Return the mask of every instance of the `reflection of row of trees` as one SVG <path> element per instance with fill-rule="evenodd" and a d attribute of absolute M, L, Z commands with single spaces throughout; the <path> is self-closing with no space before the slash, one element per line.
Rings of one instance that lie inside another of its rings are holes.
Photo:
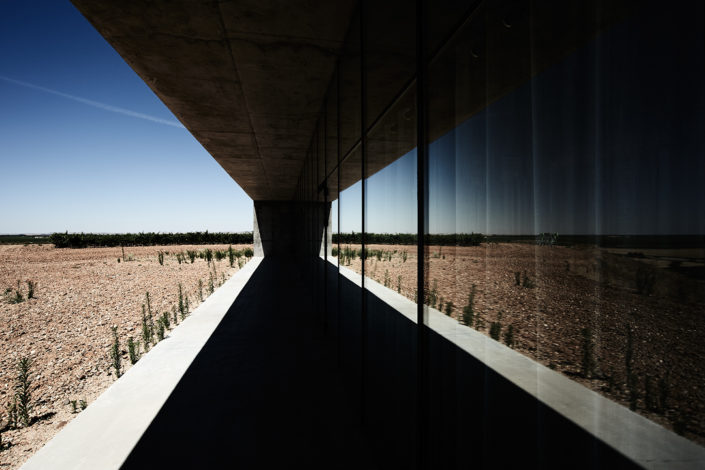
<path fill-rule="evenodd" d="M 253 232 L 233 233 L 211 232 L 203 232 L 171 233 L 160 233 L 148 232 L 144 233 L 110 234 L 76 233 L 53 233 L 48 239 L 58 248 L 114 247 L 119 246 L 143 246 L 166 245 L 199 244 L 253 244 Z"/>
<path fill-rule="evenodd" d="M 485 235 L 478 233 L 432 234 L 424 234 L 424 243 L 428 245 L 459 246 L 476 246 L 483 242 L 492 243 L 529 243 L 548 246 L 559 245 L 563 246 L 582 245 L 592 245 L 608 248 L 696 248 L 705 248 L 705 235 L 569 235 L 545 232 L 534 235 L 530 234 L 512 235 Z M 408 233 L 389 234 L 385 233 L 365 233 L 365 243 L 370 244 L 411 245 L 416 244 L 418 239 L 416 234 Z M 362 232 L 333 234 L 333 243 L 358 244 L 362 243 Z"/>
<path fill-rule="evenodd" d="M 486 241 L 486 237 L 478 233 L 459 233 L 457 234 L 428 234 L 424 236 L 424 241 L 426 245 L 461 246 L 477 246 L 484 241 Z M 365 243 L 370 244 L 413 245 L 417 243 L 418 238 L 416 234 L 403 233 L 391 234 L 365 233 Z M 332 235 L 333 243 L 354 244 L 362 244 L 362 233 L 351 232 L 353 233 L 341 233 Z"/>

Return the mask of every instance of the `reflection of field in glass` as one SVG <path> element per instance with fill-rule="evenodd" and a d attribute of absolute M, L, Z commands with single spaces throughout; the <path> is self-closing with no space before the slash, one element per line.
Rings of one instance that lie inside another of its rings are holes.
<path fill-rule="evenodd" d="M 705 374 L 705 347 L 701 338 L 705 327 L 705 285 L 699 272 L 703 264 L 703 250 L 604 249 L 592 247 L 539 246 L 525 243 L 485 243 L 477 247 L 427 246 L 427 303 L 464 324 L 471 318 L 472 327 L 505 343 L 512 340 L 515 349 L 662 424 L 700 443 L 705 443 L 705 393 L 701 388 Z M 369 250 L 381 250 L 389 255 L 371 256 L 366 264 L 366 275 L 411 299 L 416 297 L 416 246 L 368 245 Z M 360 255 L 350 260 L 340 260 L 342 264 L 360 273 Z M 472 309 L 467 308 L 475 285 Z M 360 245 L 340 245 L 357 251 Z M 513 339 L 506 336 L 511 326 Z"/>

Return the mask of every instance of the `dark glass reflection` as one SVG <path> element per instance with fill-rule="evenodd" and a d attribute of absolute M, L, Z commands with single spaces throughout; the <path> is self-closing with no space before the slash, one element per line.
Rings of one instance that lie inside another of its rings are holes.
<path fill-rule="evenodd" d="M 513 348 L 697 442 L 705 443 L 705 396 L 701 391 L 705 368 L 705 189 L 705 54 L 703 38 L 704 5 L 694 3 L 632 11 L 617 4 L 583 17 L 558 15 L 540 6 L 511 9 L 512 16 L 486 8 L 461 32 L 432 65 L 430 73 L 430 126 L 432 134 L 428 173 L 427 304 L 439 314 L 445 314 Z"/>

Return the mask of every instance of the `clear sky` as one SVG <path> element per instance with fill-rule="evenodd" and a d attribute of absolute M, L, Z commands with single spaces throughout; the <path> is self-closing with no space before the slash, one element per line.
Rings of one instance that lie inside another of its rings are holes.
<path fill-rule="evenodd" d="M 3 0 L 0 4 L 0 200 L 3 208 L 0 220 L 0 233 L 46 233 L 56 231 L 83 232 L 194 231 L 252 231 L 252 201 L 178 121 L 146 85 L 67 0 Z"/>

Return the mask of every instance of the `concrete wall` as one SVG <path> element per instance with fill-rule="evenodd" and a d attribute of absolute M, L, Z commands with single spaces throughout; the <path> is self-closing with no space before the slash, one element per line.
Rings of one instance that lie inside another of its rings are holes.
<path fill-rule="evenodd" d="M 254 201 L 254 219 L 253 228 L 254 250 L 255 256 L 322 256 L 324 248 L 324 236 L 326 229 L 329 242 L 327 246 L 331 246 L 332 229 L 330 216 L 331 204 L 319 202 L 273 201 Z"/>

